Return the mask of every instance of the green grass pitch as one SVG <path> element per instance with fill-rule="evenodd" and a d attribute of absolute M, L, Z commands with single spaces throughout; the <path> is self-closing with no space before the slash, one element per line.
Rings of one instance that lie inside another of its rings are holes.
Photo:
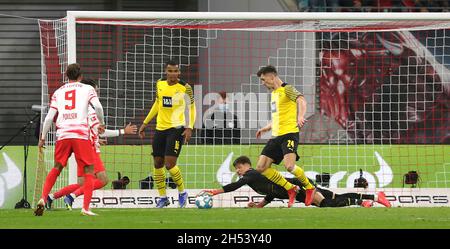
<path fill-rule="evenodd" d="M 321 208 L 266 208 L 262 209 L 218 208 L 213 208 L 209 210 L 191 209 L 95 209 L 99 216 L 93 217 L 81 216 L 79 210 L 68 211 L 61 209 L 46 211 L 42 217 L 35 217 L 31 209 L 23 210 L 0 210 L 0 228 L 15 229 L 19 228 L 32 229 L 37 228 L 41 229 L 96 228 L 101 229 L 120 228 L 131 229 L 135 228 L 158 229 L 193 229 L 226 228 L 235 229 L 239 228 L 250 229 L 318 229 L 322 228 L 337 229 L 450 229 L 450 208 Z"/>
<path fill-rule="evenodd" d="M 145 228 L 164 229 L 179 228 L 183 229 L 206 228 L 258 228 L 271 229 L 294 228 L 363 228 L 367 229 L 378 228 L 386 229 L 395 228 L 413 229 L 422 228 L 450 228 L 450 208 L 370 208 L 337 208 L 333 209 L 305 208 L 266 208 L 262 209 L 214 208 L 210 210 L 185 209 L 95 209 L 99 217 L 81 217 L 79 210 L 69 211 L 61 209 L 46 211 L 43 217 L 34 217 L 32 210 L 14 210 L 0 209 L 0 228 Z M 306 170 L 327 171 L 333 173 L 341 170 L 354 172 L 362 168 L 372 173 L 379 169 L 379 165 L 374 156 L 375 151 L 381 154 L 393 170 L 394 178 L 389 187 L 402 187 L 401 175 L 410 170 L 419 170 L 422 174 L 422 187 L 448 187 L 447 175 L 441 172 L 450 172 L 450 156 L 450 146 L 446 145 L 339 146 L 321 145 L 303 145 L 298 147 L 301 158 L 300 164 Z M 217 171 L 227 154 L 232 151 L 237 155 L 242 154 L 250 156 L 254 163 L 264 145 L 240 146 L 190 146 L 183 148 L 179 163 L 186 181 L 186 188 L 214 188 L 220 186 L 215 177 Z M 151 150 L 150 145 L 144 146 L 104 146 L 102 156 L 111 179 L 115 179 L 117 170 L 133 179 L 130 188 L 138 188 L 138 180 L 145 178 L 152 170 Z M 36 147 L 30 147 L 30 156 L 28 163 L 28 201 L 32 201 L 37 155 Z M 23 148 L 19 146 L 11 146 L 4 150 L 21 168 Z M 338 187 L 345 187 L 342 181 Z M 17 187 L 15 191 L 21 191 L 21 187 Z M 283 166 L 277 166 L 278 169 L 283 170 Z M 327 165 L 324 169 L 319 165 Z M 10 203 L 16 203 L 15 199 Z"/>
<path fill-rule="evenodd" d="M 371 173 L 378 171 L 380 167 L 374 155 L 375 151 L 379 153 L 392 169 L 394 178 L 387 188 L 395 188 L 402 187 L 402 175 L 411 170 L 416 170 L 421 173 L 421 187 L 434 188 L 444 188 L 448 187 L 450 167 L 450 146 L 446 145 L 357 145 L 344 146 L 330 145 L 300 145 L 298 151 L 300 158 L 298 165 L 303 167 L 306 171 L 313 170 L 313 171 L 334 173 L 340 171 L 345 171 L 349 174 L 362 169 Z M 186 188 L 216 188 L 220 186 L 216 178 L 216 173 L 222 163 L 230 152 L 234 152 L 234 159 L 239 155 L 249 155 L 254 165 L 264 145 L 245 145 L 241 146 L 233 145 L 218 146 L 198 145 L 190 145 L 183 147 L 178 163 L 182 172 Z M 150 145 L 140 146 L 107 145 L 102 148 L 102 156 L 109 178 L 113 180 L 117 178 L 117 171 L 131 178 L 130 188 L 139 188 L 139 180 L 143 179 L 152 174 L 153 164 Z M 28 196 L 33 196 L 37 159 L 37 146 L 31 146 L 28 161 Z M 3 149 L 17 164 L 21 170 L 23 165 L 23 146 L 10 146 Z M 345 178 L 339 182 L 338 187 L 345 187 Z M 0 172 L 4 171 L 4 163 L 0 160 Z M 284 166 L 274 166 L 276 169 L 284 171 Z M 105 189 L 111 189 L 109 184 Z"/>

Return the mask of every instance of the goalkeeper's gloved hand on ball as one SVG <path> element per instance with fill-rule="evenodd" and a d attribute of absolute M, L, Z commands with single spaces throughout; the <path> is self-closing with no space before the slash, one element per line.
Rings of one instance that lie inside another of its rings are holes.
<path fill-rule="evenodd" d="M 203 192 L 210 193 L 212 195 L 216 195 L 220 193 L 218 189 L 207 189 L 202 191 L 205 191 Z"/>

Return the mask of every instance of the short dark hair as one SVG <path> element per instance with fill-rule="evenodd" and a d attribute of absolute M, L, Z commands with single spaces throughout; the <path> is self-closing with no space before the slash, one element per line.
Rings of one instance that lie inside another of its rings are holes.
<path fill-rule="evenodd" d="M 260 77 L 262 74 L 273 73 L 276 75 L 277 75 L 277 71 L 275 67 L 271 65 L 268 65 L 263 67 L 257 72 L 257 76 Z"/>
<path fill-rule="evenodd" d="M 167 61 L 165 65 L 166 68 L 168 65 L 177 66 L 180 64 L 174 60 L 170 59 L 172 60 Z"/>
<path fill-rule="evenodd" d="M 90 78 L 86 79 L 82 79 L 80 82 L 84 84 L 92 86 L 94 89 L 98 86 L 96 81 L 92 79 L 88 79 Z"/>
<path fill-rule="evenodd" d="M 238 158 L 234 160 L 233 165 L 235 167 L 239 164 L 249 164 L 251 167 L 251 160 L 246 156 L 242 156 L 238 157 Z"/>
<path fill-rule="evenodd" d="M 66 72 L 66 76 L 67 76 L 69 80 L 76 80 L 82 75 L 80 65 L 78 63 L 75 63 L 68 65 Z"/>

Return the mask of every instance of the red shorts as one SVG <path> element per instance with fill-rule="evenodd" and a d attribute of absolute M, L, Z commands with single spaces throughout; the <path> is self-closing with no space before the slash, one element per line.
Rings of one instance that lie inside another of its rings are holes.
<path fill-rule="evenodd" d="M 94 173 L 96 174 L 100 172 L 105 171 L 104 163 L 102 161 L 100 155 L 100 153 L 97 153 L 94 148 L 93 156 L 94 160 Z M 78 167 L 78 172 L 77 170 L 78 177 L 84 176 L 84 170 L 85 169 Z"/>
<path fill-rule="evenodd" d="M 65 168 L 68 159 L 74 152 L 78 167 L 78 170 L 83 170 L 84 172 L 84 167 L 90 165 L 94 165 L 93 149 L 92 142 L 88 140 L 78 139 L 70 138 L 72 139 L 66 139 L 60 140 L 56 142 L 55 153 L 55 162 L 60 163 Z"/>
<path fill-rule="evenodd" d="M 94 152 L 94 168 L 95 174 L 99 173 L 100 172 L 105 171 L 105 169 L 103 161 L 101 160 L 100 153 Z"/>

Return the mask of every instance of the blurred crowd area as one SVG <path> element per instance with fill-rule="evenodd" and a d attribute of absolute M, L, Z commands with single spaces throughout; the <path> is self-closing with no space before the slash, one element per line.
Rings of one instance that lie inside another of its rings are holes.
<path fill-rule="evenodd" d="M 299 11 L 308 12 L 448 12 L 450 9 L 450 0 L 297 0 L 297 3 Z"/>

